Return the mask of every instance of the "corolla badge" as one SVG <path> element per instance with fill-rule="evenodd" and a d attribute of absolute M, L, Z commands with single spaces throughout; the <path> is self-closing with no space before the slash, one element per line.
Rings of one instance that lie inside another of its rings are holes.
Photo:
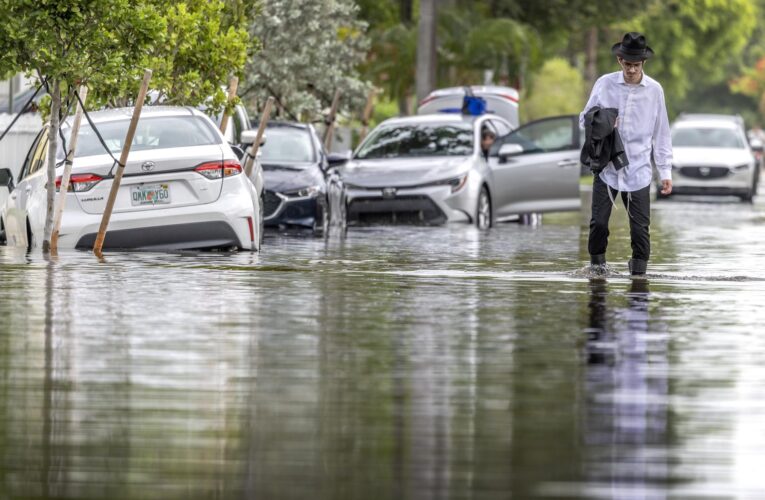
<path fill-rule="evenodd" d="M 155 167 L 155 163 L 152 161 L 145 161 L 141 166 L 141 170 L 144 172 L 151 172 Z"/>
<path fill-rule="evenodd" d="M 382 196 L 385 198 L 393 198 L 396 196 L 396 192 L 397 192 L 396 188 L 391 187 L 387 187 L 382 190 Z"/>

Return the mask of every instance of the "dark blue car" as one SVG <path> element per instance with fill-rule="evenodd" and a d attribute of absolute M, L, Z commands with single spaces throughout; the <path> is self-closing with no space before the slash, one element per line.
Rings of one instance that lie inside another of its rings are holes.
<path fill-rule="evenodd" d="M 340 178 L 332 168 L 332 164 L 343 161 L 341 157 L 327 155 L 313 126 L 294 122 L 271 122 L 267 124 L 265 144 L 261 148 L 260 162 L 262 166 L 265 188 L 263 196 L 264 204 L 264 226 L 281 228 L 296 227 L 309 228 L 317 235 L 325 235 L 331 225 L 345 227 L 346 215 L 345 189 Z"/>

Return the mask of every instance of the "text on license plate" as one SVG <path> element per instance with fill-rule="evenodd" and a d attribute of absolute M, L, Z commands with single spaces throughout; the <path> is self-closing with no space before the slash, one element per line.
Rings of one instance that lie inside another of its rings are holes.
<path fill-rule="evenodd" d="M 164 204 L 170 203 L 170 199 L 169 184 L 154 184 L 152 185 L 148 185 L 132 186 L 130 189 L 131 201 L 133 206 Z"/>

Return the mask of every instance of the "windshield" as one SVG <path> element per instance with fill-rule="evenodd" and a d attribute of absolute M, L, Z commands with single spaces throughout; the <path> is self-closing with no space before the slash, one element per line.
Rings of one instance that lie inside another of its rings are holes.
<path fill-rule="evenodd" d="M 131 152 L 147 150 L 220 144 L 221 139 L 207 120 L 196 116 L 174 116 L 166 117 L 140 118 L 131 147 Z M 129 119 L 95 124 L 105 143 L 113 154 L 121 153 L 129 124 Z M 79 131 L 75 156 L 80 157 L 107 154 L 91 127 L 87 124 L 83 123 Z"/>
<path fill-rule="evenodd" d="M 702 128 L 683 127 L 674 129 L 672 136 L 672 142 L 674 147 L 726 148 L 730 148 L 741 149 L 745 147 L 742 136 L 736 130 L 729 128 L 714 128 L 710 127 Z"/>
<path fill-rule="evenodd" d="M 310 163 L 315 162 L 315 154 L 310 135 L 307 130 L 293 127 L 268 127 L 265 132 L 266 140 L 265 144 L 261 147 L 262 155 L 260 159 L 261 163 Z"/>
<path fill-rule="evenodd" d="M 410 124 L 383 126 L 377 129 L 363 145 L 356 155 L 357 159 L 368 159 L 410 157 L 456 156 L 464 156 L 472 154 L 474 150 L 474 139 L 472 125 L 468 123 L 435 124 Z"/>

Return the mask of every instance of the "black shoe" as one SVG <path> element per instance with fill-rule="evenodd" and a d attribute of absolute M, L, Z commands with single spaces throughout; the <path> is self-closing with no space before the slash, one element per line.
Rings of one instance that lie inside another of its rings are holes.
<path fill-rule="evenodd" d="M 591 265 L 597 265 L 602 266 L 606 264 L 606 258 L 605 254 L 600 254 L 596 255 L 591 255 Z"/>
<path fill-rule="evenodd" d="M 647 268 L 647 261 L 640 259 L 630 259 L 628 263 L 628 267 L 630 272 L 632 276 L 639 275 L 645 275 Z"/>

